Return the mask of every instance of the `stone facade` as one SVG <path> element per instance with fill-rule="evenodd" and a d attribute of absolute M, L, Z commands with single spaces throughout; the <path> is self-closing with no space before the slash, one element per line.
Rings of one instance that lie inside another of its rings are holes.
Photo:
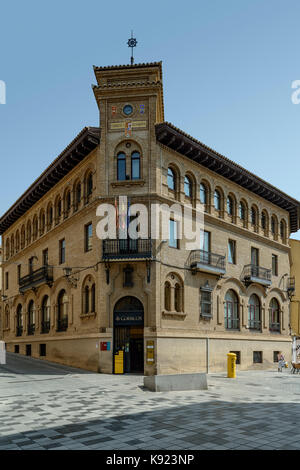
<path fill-rule="evenodd" d="M 240 167 L 235 172 L 246 172 L 246 181 L 254 181 L 251 191 L 241 176 L 240 185 L 218 167 L 217 171 L 205 163 L 211 158 L 221 159 L 226 170 L 233 163 L 204 146 L 199 151 L 195 148 L 199 143 L 164 121 L 161 63 L 129 66 L 94 68 L 98 85 L 93 87 L 100 114 L 101 129 L 93 128 L 92 134 L 100 139 L 89 148 L 83 139 L 90 131 L 83 131 L 46 171 L 36 183 L 36 194 L 31 188 L 0 220 L 3 239 L 4 257 L 3 272 L 2 335 L 8 350 L 105 373 L 113 373 L 116 344 L 122 345 L 129 370 L 143 370 L 146 375 L 186 372 L 220 371 L 226 369 L 227 352 L 238 351 L 241 369 L 273 367 L 275 353 L 282 350 L 288 360 L 291 353 L 288 287 L 290 268 L 288 239 L 291 230 L 298 230 L 298 203 Z M 187 251 L 185 238 L 175 248 L 161 240 L 147 240 L 147 249 L 123 249 L 119 242 L 109 245 L 107 254 L 96 234 L 96 226 L 100 219 L 96 214 L 97 207 L 104 202 L 115 204 L 119 195 L 126 195 L 132 204 L 143 203 L 149 208 L 152 203 L 201 205 L 205 198 L 204 230 L 209 233 L 204 251 Z M 229 240 L 234 251 L 233 259 L 229 259 Z M 92 239 L 87 235 L 92 225 Z M 132 161 L 137 154 L 139 163 Z M 259 184 L 266 186 L 258 191 Z M 142 366 L 135 360 L 141 358 Z M 163 122 L 166 130 L 159 127 Z"/>

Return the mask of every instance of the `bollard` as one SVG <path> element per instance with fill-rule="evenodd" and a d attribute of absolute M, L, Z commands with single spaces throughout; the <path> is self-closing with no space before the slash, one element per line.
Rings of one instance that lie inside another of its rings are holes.
<path fill-rule="evenodd" d="M 228 373 L 227 377 L 230 378 L 236 378 L 236 354 L 234 353 L 228 353 L 227 356 L 227 373 Z"/>

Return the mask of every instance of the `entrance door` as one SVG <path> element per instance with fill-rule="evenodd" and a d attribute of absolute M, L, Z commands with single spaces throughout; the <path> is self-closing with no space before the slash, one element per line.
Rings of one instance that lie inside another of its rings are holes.
<path fill-rule="evenodd" d="M 133 372 L 138 373 L 143 373 L 144 369 L 144 346 L 143 342 L 144 330 L 144 315 L 143 306 L 139 300 L 133 297 L 124 297 L 117 303 L 114 309 L 114 354 L 121 350 L 124 352 L 124 372 L 127 373 Z"/>

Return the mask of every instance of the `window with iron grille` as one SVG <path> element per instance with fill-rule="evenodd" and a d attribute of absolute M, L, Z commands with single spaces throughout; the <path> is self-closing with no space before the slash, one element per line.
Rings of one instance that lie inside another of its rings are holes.
<path fill-rule="evenodd" d="M 236 356 L 236 364 L 239 365 L 241 364 L 241 352 L 239 351 L 230 351 L 230 353 L 234 353 Z"/>
<path fill-rule="evenodd" d="M 212 308 L 212 289 L 208 287 L 204 287 L 200 288 L 200 313 L 201 317 L 206 318 L 212 318 L 213 309 Z"/>
<path fill-rule="evenodd" d="M 253 363 L 262 363 L 263 361 L 263 356 L 262 351 L 253 351 Z"/>
<path fill-rule="evenodd" d="M 278 351 L 273 351 L 273 361 L 274 363 L 278 363 L 278 356 L 280 352 Z"/>

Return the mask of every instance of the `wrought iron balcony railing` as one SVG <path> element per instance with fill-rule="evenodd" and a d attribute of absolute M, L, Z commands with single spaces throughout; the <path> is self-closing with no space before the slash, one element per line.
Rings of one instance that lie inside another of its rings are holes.
<path fill-rule="evenodd" d="M 240 322 L 239 318 L 225 318 L 225 328 L 228 329 L 239 330 L 240 328 Z"/>
<path fill-rule="evenodd" d="M 21 293 L 25 292 L 25 291 L 42 284 L 48 284 L 53 282 L 53 268 L 50 266 L 44 266 L 19 279 L 19 289 Z"/>
<path fill-rule="evenodd" d="M 248 327 L 249 329 L 261 331 L 261 320 L 248 320 Z"/>
<path fill-rule="evenodd" d="M 271 285 L 271 269 L 269 269 L 258 266 L 251 264 L 244 266 L 243 274 L 243 278 L 246 283 L 249 283 L 254 282 L 268 286 Z"/>
<path fill-rule="evenodd" d="M 29 335 L 33 335 L 35 332 L 35 324 L 28 324 L 28 328 L 27 333 Z"/>
<path fill-rule="evenodd" d="M 66 331 L 68 327 L 68 317 L 64 317 L 60 319 L 58 319 L 57 324 L 57 330 L 58 332 L 62 331 Z"/>
<path fill-rule="evenodd" d="M 225 273 L 225 256 L 209 252 L 202 250 L 192 250 L 189 256 L 189 262 L 190 266 L 193 270 L 197 270 L 215 274 L 222 275 Z"/>
<path fill-rule="evenodd" d="M 50 321 L 42 321 L 41 324 L 41 333 L 44 334 L 49 333 L 50 329 Z"/>
<path fill-rule="evenodd" d="M 270 331 L 275 332 L 280 332 L 280 322 L 272 322 L 271 324 L 270 322 L 269 329 Z"/>
<path fill-rule="evenodd" d="M 110 260 L 133 259 L 152 259 L 152 239 L 107 239 L 103 241 L 103 251 L 102 256 L 103 260 Z"/>
<path fill-rule="evenodd" d="M 22 336 L 23 332 L 23 326 L 17 326 L 16 329 L 16 336 Z"/>

